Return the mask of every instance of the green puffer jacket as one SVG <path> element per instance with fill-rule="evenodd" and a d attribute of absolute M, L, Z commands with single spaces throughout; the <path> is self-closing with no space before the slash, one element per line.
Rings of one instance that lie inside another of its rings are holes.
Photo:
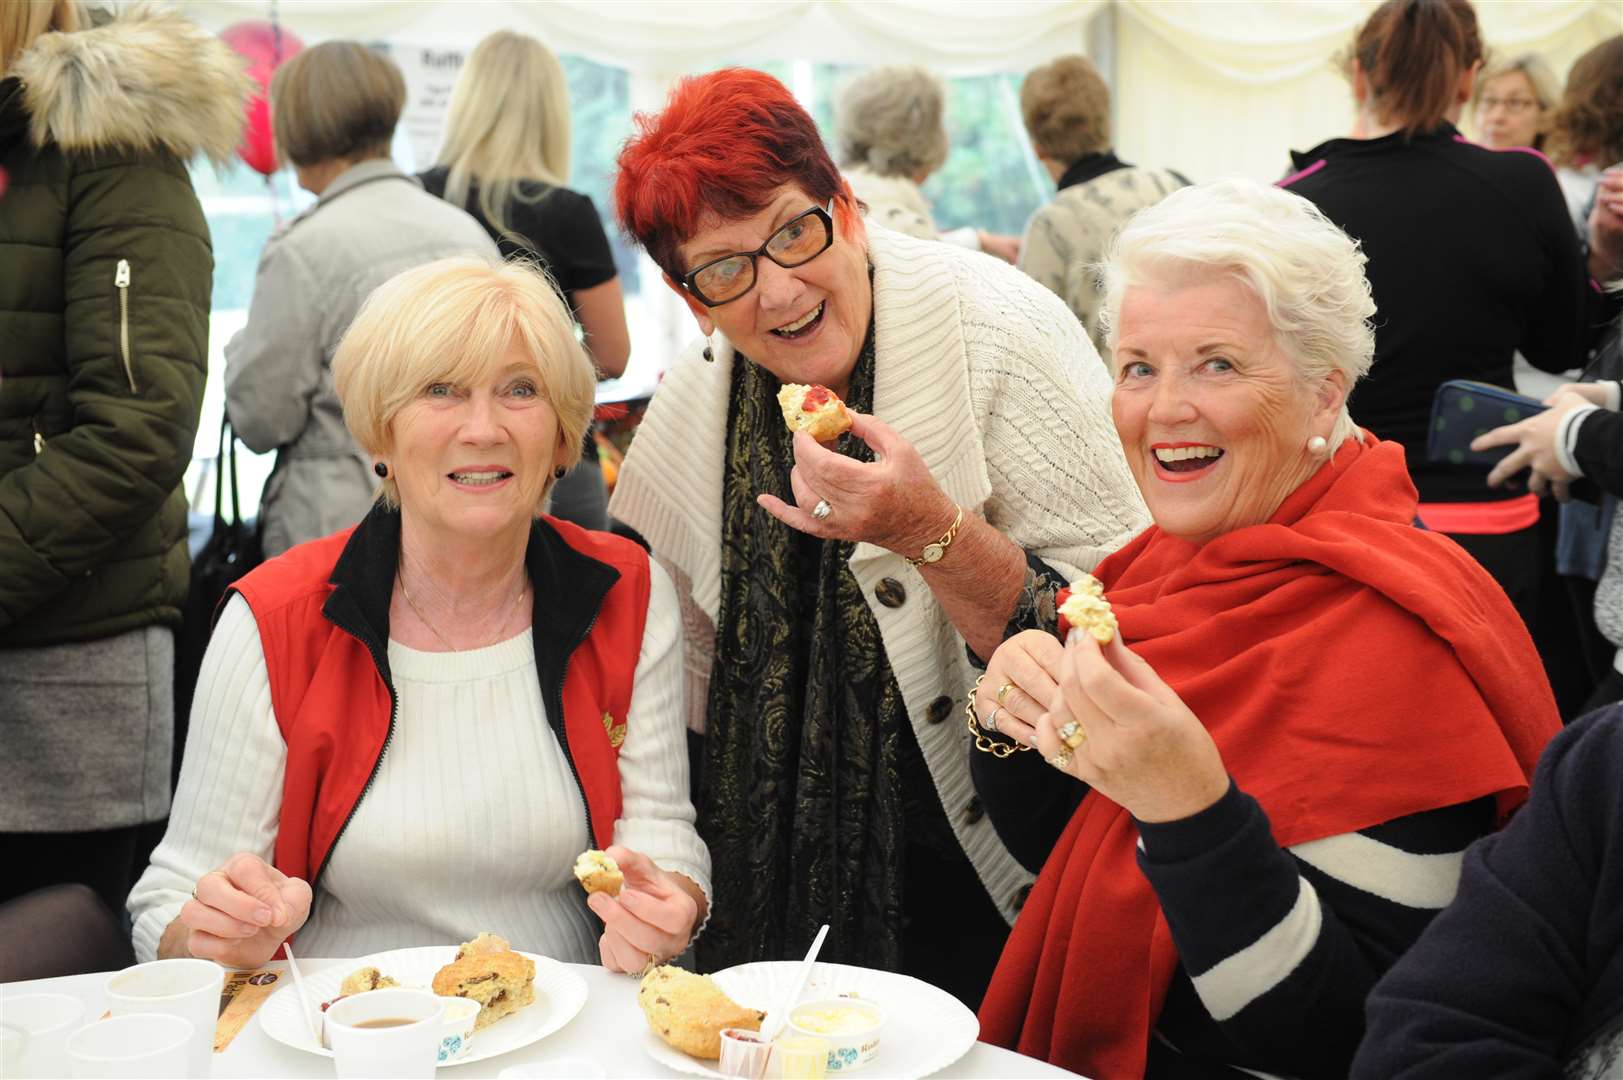
<path fill-rule="evenodd" d="M 185 165 L 200 149 L 219 163 L 229 159 L 240 134 L 249 84 L 236 57 L 216 38 L 177 15 L 147 8 L 93 29 L 43 35 L 17 59 L 0 86 L 0 165 L 7 189 L 0 196 L 0 648 L 95 639 L 154 623 L 177 623 L 187 590 L 186 501 L 180 482 L 192 453 L 206 371 L 212 264 L 209 232 Z"/>

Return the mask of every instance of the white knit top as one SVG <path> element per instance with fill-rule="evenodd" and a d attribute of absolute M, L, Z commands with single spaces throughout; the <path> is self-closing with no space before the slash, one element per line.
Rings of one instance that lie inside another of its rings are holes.
<path fill-rule="evenodd" d="M 979 514 L 1019 546 L 1070 577 L 1091 568 L 1150 522 L 1110 418 L 1110 379 L 1080 324 L 1058 298 L 1021 272 L 989 256 L 893 232 L 869 223 L 869 255 L 873 268 L 875 358 L 873 412 L 913 445 L 944 492 L 967 511 Z M 676 579 L 685 621 L 689 724 L 701 732 L 720 596 L 724 461 L 733 347 L 719 332 L 711 340 L 713 363 L 701 359 L 702 339 L 665 373 L 621 471 L 610 513 L 639 531 Z M 868 600 L 938 794 L 957 836 L 992 898 L 1012 922 L 1030 876 L 1002 846 L 987 818 L 976 811 L 968 766 L 968 737 L 961 710 L 973 677 L 964 644 L 919 572 L 895 552 L 859 542 L 847 564 Z M 896 584 L 904 597 L 895 608 L 877 600 L 883 584 Z M 945 704 L 950 719 L 932 723 Z"/>
<path fill-rule="evenodd" d="M 600 927 L 570 869 L 577 854 L 591 846 L 583 798 L 546 716 L 528 631 L 490 647 L 452 653 L 427 653 L 389 641 L 388 658 L 399 702 L 395 731 L 375 777 L 331 854 L 309 920 L 296 939 L 302 955 L 347 957 L 407 946 L 455 944 L 485 929 L 504 935 L 517 947 L 573 962 L 597 962 Z M 182 774 L 165 837 L 129 899 L 137 955 L 148 960 L 198 878 L 239 850 L 272 857 L 287 753 L 271 705 L 265 659 L 252 612 L 238 596 L 222 612 L 201 671 Z M 688 787 L 677 601 L 669 577 L 655 565 L 647 620 L 619 763 L 624 807 L 614 840 L 693 880 L 709 894 L 709 854 L 694 830 Z"/>

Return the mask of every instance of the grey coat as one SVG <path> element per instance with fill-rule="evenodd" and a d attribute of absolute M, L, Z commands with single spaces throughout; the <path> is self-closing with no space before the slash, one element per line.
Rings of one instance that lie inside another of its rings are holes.
<path fill-rule="evenodd" d="M 370 507 L 375 484 L 369 461 L 348 434 L 333 384 L 330 362 L 341 339 L 366 297 L 378 286 L 401 271 L 455 254 L 499 259 L 495 245 L 473 217 L 430 194 L 387 159 L 359 163 L 336 178 L 313 205 L 272 236 L 261 256 L 247 325 L 226 345 L 226 404 L 236 434 L 256 452 L 279 451 L 261 506 L 266 556 L 357 523 Z"/>

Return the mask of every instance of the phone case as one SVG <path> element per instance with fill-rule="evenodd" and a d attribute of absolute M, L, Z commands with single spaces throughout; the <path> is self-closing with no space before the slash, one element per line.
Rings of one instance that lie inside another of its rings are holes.
<path fill-rule="evenodd" d="M 1450 380 L 1440 385 L 1434 397 L 1428 433 L 1427 459 L 1434 463 L 1490 469 L 1516 447 L 1512 444 L 1483 451 L 1471 451 L 1470 443 L 1480 435 L 1499 427 L 1518 422 L 1545 410 L 1544 403 L 1495 385 L 1466 380 Z"/>

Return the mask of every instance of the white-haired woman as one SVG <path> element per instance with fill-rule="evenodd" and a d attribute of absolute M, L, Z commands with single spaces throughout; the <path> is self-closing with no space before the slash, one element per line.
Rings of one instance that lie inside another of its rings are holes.
<path fill-rule="evenodd" d="M 988 233 L 970 226 L 939 232 L 920 185 L 944 163 L 948 154 L 948 138 L 945 122 L 945 91 L 941 80 L 924 68 L 915 66 L 890 66 L 871 70 L 855 77 L 843 86 L 835 104 L 835 155 L 854 194 L 866 207 L 867 220 L 922 239 L 938 239 L 961 246 L 982 250 L 1013 263 L 1019 254 L 1018 237 Z"/>
<path fill-rule="evenodd" d="M 241 579 L 225 604 L 202 666 L 186 757 L 167 834 L 129 900 L 141 957 L 195 955 L 240 968 L 261 965 L 296 931 L 307 955 L 354 956 L 395 947 L 451 943 L 488 929 L 533 952 L 630 971 L 683 950 L 707 907 L 709 860 L 688 804 L 678 606 L 671 582 L 634 543 L 537 515 L 553 481 L 576 458 L 592 407 L 594 380 L 567 313 L 546 279 L 526 267 L 451 258 L 401 274 L 373 293 L 334 356 L 336 389 L 348 426 L 383 481 L 375 509 L 355 528 L 296 547 Z M 583 894 L 570 872 L 577 853 L 605 846 L 626 875 L 619 898 Z"/>
<path fill-rule="evenodd" d="M 1301 197 L 1232 179 L 1183 189 L 1134 217 L 1119 236 L 1106 272 L 1105 320 L 1115 352 L 1114 422 L 1155 524 L 1095 569 L 1120 626 L 1106 645 L 1081 630 L 1056 638 L 1054 595 L 1035 597 L 1031 630 L 1012 636 L 994 655 L 973 703 L 977 745 L 972 771 L 989 816 L 1012 850 L 1042 872 L 1009 941 L 981 1013 L 983 1037 L 1094 1076 L 1227 1075 L 1227 1066 L 1294 1075 L 1344 1075 L 1362 1030 L 1362 1001 L 1373 982 L 1453 894 L 1463 849 L 1523 799 L 1536 754 L 1559 723 L 1532 644 L 1500 588 L 1450 540 L 1412 527 L 1416 500 L 1400 447 L 1356 429 L 1343 406 L 1350 387 L 1371 363 L 1373 306 L 1358 247 Z"/>
<path fill-rule="evenodd" d="M 630 343 L 622 290 L 607 236 L 590 196 L 566 187 L 570 174 L 571 140 L 570 102 L 566 77 L 558 58 L 540 40 L 510 31 L 498 31 L 484 38 L 468 56 L 451 98 L 444 141 L 435 167 L 419 176 L 426 190 L 471 213 L 497 243 L 503 258 L 536 261 L 546 269 L 569 304 L 601 378 L 621 376 L 629 359 Z M 608 528 L 606 488 L 589 432 L 582 458 L 552 491 L 551 513 L 595 530 Z"/>

